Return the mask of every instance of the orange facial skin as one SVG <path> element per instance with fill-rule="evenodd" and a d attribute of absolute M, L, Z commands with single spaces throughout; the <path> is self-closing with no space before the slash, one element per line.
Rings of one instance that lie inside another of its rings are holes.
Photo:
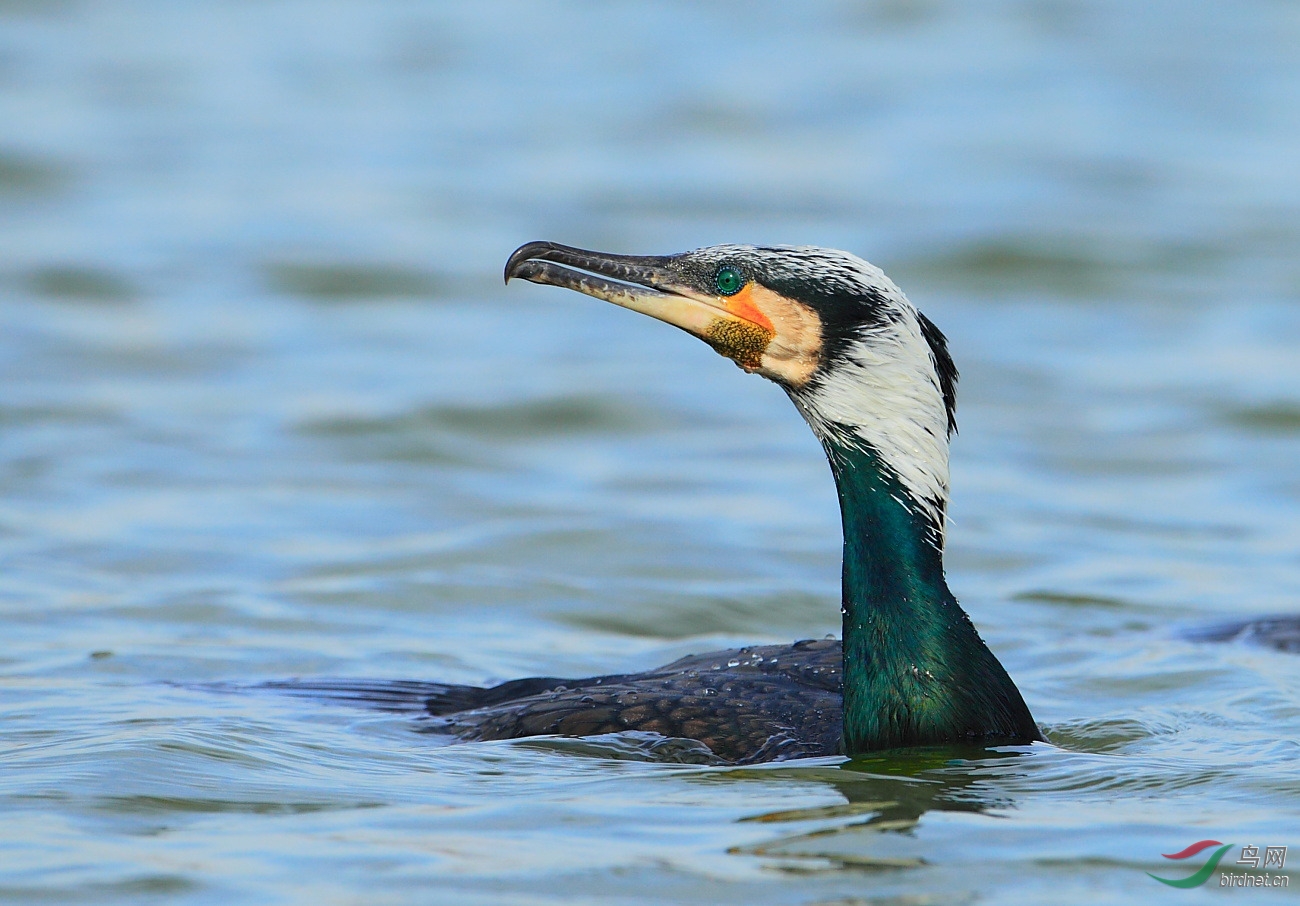
<path fill-rule="evenodd" d="M 752 281 L 730 297 L 714 297 L 716 305 L 724 309 L 730 318 L 718 317 L 701 336 L 720 353 L 730 358 L 748 372 L 756 372 L 790 387 L 803 387 L 819 367 L 822 347 L 822 331 L 820 318 L 815 311 L 803 303 L 787 298 L 760 284 Z"/>
<path fill-rule="evenodd" d="M 740 291 L 729 297 L 721 297 L 727 311 L 760 327 L 772 334 L 776 333 L 775 327 L 770 320 L 759 308 L 753 299 L 753 291 L 755 284 L 751 282 L 745 285 Z"/>

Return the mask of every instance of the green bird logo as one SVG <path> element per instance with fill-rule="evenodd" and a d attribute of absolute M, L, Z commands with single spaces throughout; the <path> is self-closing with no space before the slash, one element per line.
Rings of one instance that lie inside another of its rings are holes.
<path fill-rule="evenodd" d="M 1182 851 L 1172 854 L 1161 854 L 1165 858 L 1175 860 L 1187 859 L 1211 847 L 1219 847 L 1199 870 L 1187 878 L 1173 880 L 1159 877 L 1148 872 L 1149 876 L 1166 885 L 1178 888 L 1192 888 L 1204 884 L 1217 867 L 1221 859 L 1234 844 L 1223 844 L 1215 840 L 1203 840 L 1192 844 Z"/>

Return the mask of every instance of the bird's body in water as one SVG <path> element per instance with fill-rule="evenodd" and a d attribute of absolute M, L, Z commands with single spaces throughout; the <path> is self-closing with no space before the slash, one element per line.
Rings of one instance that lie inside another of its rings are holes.
<path fill-rule="evenodd" d="M 784 390 L 822 443 L 838 490 L 844 533 L 842 638 L 706 653 L 642 673 L 576 679 L 545 677 L 518 680 L 487 688 L 426 683 L 365 684 L 345 681 L 273 684 L 279 688 L 428 714 L 434 728 L 470 740 L 642 731 L 697 740 L 726 761 L 751 762 L 945 743 L 1029 743 L 1042 737 L 1019 692 L 948 589 L 943 570 L 944 521 L 948 492 L 948 443 L 954 427 L 956 373 L 943 336 L 880 270 L 850 253 L 811 247 L 714 246 L 678 255 L 647 257 L 613 255 L 535 241 L 519 248 L 508 260 L 505 276 L 573 289 L 658 318 L 697 336 L 747 371 L 769 378 Z"/>

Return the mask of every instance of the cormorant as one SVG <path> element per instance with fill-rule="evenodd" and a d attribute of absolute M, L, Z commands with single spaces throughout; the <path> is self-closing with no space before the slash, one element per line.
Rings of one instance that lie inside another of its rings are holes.
<path fill-rule="evenodd" d="M 676 255 L 647 257 L 609 254 L 532 241 L 510 255 L 504 277 L 569 288 L 666 321 L 702 339 L 747 372 L 769 378 L 785 391 L 824 447 L 838 489 L 844 537 L 842 584 L 843 639 L 744 648 L 690 656 L 649 672 L 585 678 L 528 677 L 488 688 L 430 683 L 364 684 L 347 681 L 267 685 L 429 714 L 436 729 L 470 740 L 643 731 L 700 741 L 722 760 L 745 763 L 933 744 L 1027 743 L 1043 738 L 1020 693 L 949 590 L 942 565 L 957 373 L 943 335 L 878 268 L 850 253 L 814 247 L 714 246 Z"/>

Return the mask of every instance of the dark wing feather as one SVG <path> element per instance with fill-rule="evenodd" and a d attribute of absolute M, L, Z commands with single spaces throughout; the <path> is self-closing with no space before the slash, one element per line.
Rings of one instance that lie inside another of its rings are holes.
<path fill-rule="evenodd" d="M 837 753 L 841 735 L 840 645 L 838 641 L 809 642 L 786 646 L 766 646 L 717 652 L 685 658 L 645 674 L 608 676 L 566 681 L 562 686 L 495 705 L 449 715 L 439 728 L 471 740 L 506 739 L 545 735 L 589 736 L 633 730 L 700 741 L 723 760 L 744 763 Z"/>
<path fill-rule="evenodd" d="M 450 733 L 467 740 L 496 740 L 549 735 L 592 736 L 629 730 L 699 740 L 724 761 L 747 763 L 837 753 L 841 738 L 842 649 L 839 640 L 806 640 L 789 645 L 748 647 L 688 656 L 649 672 L 580 678 L 532 677 L 484 687 L 429 682 L 337 679 L 281 680 L 243 687 L 393 712 L 432 716 L 429 730 Z M 234 691 L 237 687 L 209 683 L 212 691 Z"/>

